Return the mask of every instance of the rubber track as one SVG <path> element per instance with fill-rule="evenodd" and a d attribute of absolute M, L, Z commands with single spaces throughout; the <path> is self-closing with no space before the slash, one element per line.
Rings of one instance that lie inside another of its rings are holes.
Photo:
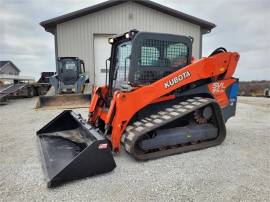
<path fill-rule="evenodd" d="M 226 130 L 221 110 L 219 106 L 214 99 L 198 97 L 193 97 L 195 98 L 188 99 L 170 107 L 144 118 L 137 121 L 127 127 L 126 130 L 121 139 L 121 142 L 127 152 L 132 155 L 135 159 L 140 160 L 149 160 L 171 155 L 192 151 L 206 148 L 214 146 L 221 144 L 224 140 L 226 135 Z M 214 113 L 217 121 L 219 132 L 218 137 L 213 140 L 185 146 L 175 147 L 170 149 L 148 153 L 137 153 L 135 146 L 138 140 L 145 134 L 169 123 L 186 115 L 191 113 L 200 108 L 207 106 L 207 105 L 211 105 L 214 109 Z"/>

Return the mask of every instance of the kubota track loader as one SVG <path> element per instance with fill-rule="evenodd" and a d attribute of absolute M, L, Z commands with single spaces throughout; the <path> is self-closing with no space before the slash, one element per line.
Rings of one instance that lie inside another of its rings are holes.
<path fill-rule="evenodd" d="M 53 186 L 62 182 L 110 171 L 116 167 L 111 152 L 119 152 L 121 146 L 137 160 L 148 160 L 170 155 L 202 149 L 221 144 L 225 138 L 226 133 L 225 122 L 231 117 L 235 115 L 238 85 L 238 79 L 233 77 L 239 58 L 239 54 L 235 52 L 228 52 L 223 48 L 218 48 L 208 57 L 195 61 L 192 57 L 192 38 L 168 34 L 141 32 L 133 30 L 121 35 L 108 39 L 112 46 L 108 75 L 104 86 L 94 87 L 89 108 L 89 117 L 88 122 L 78 115 L 71 111 L 65 111 L 37 132 L 40 144 L 46 172 L 48 176 L 48 185 Z"/>

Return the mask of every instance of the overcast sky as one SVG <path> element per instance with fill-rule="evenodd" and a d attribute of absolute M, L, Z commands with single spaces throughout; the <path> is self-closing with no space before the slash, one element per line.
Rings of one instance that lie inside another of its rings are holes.
<path fill-rule="evenodd" d="M 216 48 L 222 46 L 231 51 L 238 51 L 241 57 L 236 74 L 242 80 L 259 80 L 266 79 L 270 80 L 270 0 L 154 0 L 159 3 L 186 13 L 212 22 L 218 26 L 209 34 L 203 36 L 203 55 L 207 56 Z M 0 0 L 0 60 L 12 60 L 22 71 L 21 75 L 33 75 L 37 78 L 41 71 L 55 71 L 54 52 L 54 42 L 53 35 L 45 31 L 39 24 L 39 22 L 64 14 L 102 2 L 102 0 Z"/>

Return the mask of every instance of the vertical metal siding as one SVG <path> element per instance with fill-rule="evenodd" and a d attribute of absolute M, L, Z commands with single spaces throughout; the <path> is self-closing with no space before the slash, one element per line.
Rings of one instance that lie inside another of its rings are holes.
<path fill-rule="evenodd" d="M 128 2 L 85 16 L 57 25 L 58 56 L 76 56 L 84 60 L 86 65 L 86 71 L 89 73 L 91 82 L 94 82 L 94 67 L 93 38 L 94 34 L 119 34 L 134 28 L 138 29 L 140 31 L 147 31 L 185 35 L 194 37 L 193 50 L 193 55 L 198 59 L 200 55 L 201 34 L 199 26 L 179 19 L 150 8 L 132 2 Z M 134 17 L 130 20 L 130 13 Z"/>

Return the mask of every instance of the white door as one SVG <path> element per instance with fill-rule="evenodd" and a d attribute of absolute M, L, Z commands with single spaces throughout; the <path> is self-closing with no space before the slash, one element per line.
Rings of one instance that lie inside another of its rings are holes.
<path fill-rule="evenodd" d="M 102 86 L 105 84 L 106 76 L 106 58 L 107 60 L 110 56 L 111 50 L 111 46 L 108 42 L 108 38 L 112 36 L 113 35 L 94 35 L 94 51 L 95 69 L 95 85 L 98 86 Z M 109 67 L 109 61 L 108 63 L 108 69 Z"/>

